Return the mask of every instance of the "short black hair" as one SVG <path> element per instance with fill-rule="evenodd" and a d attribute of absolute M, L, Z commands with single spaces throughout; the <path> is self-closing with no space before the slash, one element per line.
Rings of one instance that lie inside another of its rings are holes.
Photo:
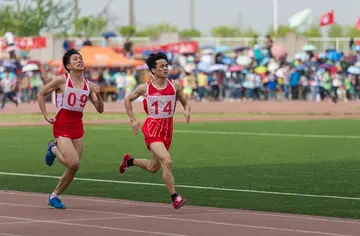
<path fill-rule="evenodd" d="M 81 55 L 78 51 L 74 49 L 71 49 L 69 50 L 64 54 L 62 60 L 63 66 L 69 73 L 69 71 L 66 67 L 66 65 L 70 63 L 70 59 L 72 55 L 76 54 Z"/>
<path fill-rule="evenodd" d="M 150 71 L 153 75 L 153 72 L 151 70 L 154 68 L 156 68 L 156 64 L 157 60 L 164 59 L 168 64 L 168 59 L 166 55 L 164 53 L 160 52 L 159 52 L 155 54 L 153 53 L 151 53 L 145 61 L 145 62 L 150 70 Z"/>

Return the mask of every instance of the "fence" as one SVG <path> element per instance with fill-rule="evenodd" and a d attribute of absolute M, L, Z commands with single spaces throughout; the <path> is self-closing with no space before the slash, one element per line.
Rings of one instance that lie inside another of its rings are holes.
<path fill-rule="evenodd" d="M 248 38 L 244 37 L 238 38 L 233 38 L 211 37 L 198 37 L 194 38 L 190 38 L 189 40 L 194 40 L 198 42 L 200 46 L 213 45 L 217 47 L 221 45 L 228 45 L 229 47 L 248 46 L 252 46 L 254 42 L 254 38 Z M 336 50 L 346 52 L 349 48 L 350 38 L 308 38 L 308 43 L 313 44 L 317 49 L 317 51 L 323 51 L 328 48 L 335 48 Z M 131 39 L 135 47 L 136 46 L 148 46 L 153 44 L 150 38 L 142 37 L 135 37 Z M 124 42 L 124 38 L 119 37 L 117 38 L 111 38 L 110 43 L 114 46 L 122 46 Z M 100 45 L 103 38 L 99 37 L 94 37 L 89 39 L 95 44 L 99 44 Z M 266 39 L 264 37 L 260 37 L 256 39 L 256 40 L 259 45 L 264 45 Z M 360 38 L 354 38 L 355 41 L 360 41 Z M 70 40 L 74 40 L 76 38 L 70 38 Z"/>
<path fill-rule="evenodd" d="M 61 58 L 64 52 L 62 47 L 64 38 L 57 38 L 51 33 L 44 34 L 47 41 L 47 47 L 42 49 L 35 49 L 31 51 L 30 56 L 34 59 L 40 60 L 40 61 L 45 63 L 49 61 L 49 60 Z M 199 37 L 197 38 L 189 38 L 189 40 L 194 40 L 198 42 L 200 47 L 207 45 L 212 45 L 216 47 L 222 45 L 228 45 L 231 49 L 232 47 L 247 46 L 252 46 L 255 42 L 255 38 L 232 38 L 210 37 Z M 307 42 L 317 47 L 317 51 L 323 51 L 328 48 L 334 48 L 345 53 L 347 53 L 349 49 L 350 38 L 308 38 Z M 133 43 L 134 47 L 143 46 L 148 46 L 160 43 L 155 41 L 154 41 L 147 37 L 135 37 L 131 39 Z M 110 38 L 110 45 L 116 47 L 123 47 L 125 39 L 126 38 L 119 37 L 115 38 Z M 92 37 L 90 39 L 94 45 L 100 45 L 104 39 L 103 37 Z M 258 45 L 264 45 L 265 41 L 265 37 L 260 37 L 256 39 Z M 360 38 L 355 38 L 354 41 L 360 41 Z M 75 40 L 78 38 L 67 38 L 70 40 Z M 295 51 L 299 50 L 298 48 L 294 48 Z M 292 45 L 290 42 L 290 46 Z"/>

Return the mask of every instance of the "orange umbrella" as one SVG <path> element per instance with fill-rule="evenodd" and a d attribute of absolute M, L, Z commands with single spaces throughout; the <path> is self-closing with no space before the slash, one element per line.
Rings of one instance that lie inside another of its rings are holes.
<path fill-rule="evenodd" d="M 132 60 L 125 57 L 115 52 L 112 48 L 108 47 L 92 46 L 84 46 L 79 52 L 82 56 L 86 67 L 124 67 L 137 66 L 145 63 L 141 60 Z M 49 66 L 61 66 L 63 60 L 59 59 L 49 61 Z"/>
<path fill-rule="evenodd" d="M 110 67 L 131 66 L 135 66 L 140 65 L 144 62 L 137 60 L 132 60 L 122 56 L 114 51 L 113 49 L 109 47 L 91 46 L 86 46 L 82 48 L 81 48 L 79 52 L 83 57 L 85 64 L 85 66 L 94 67 Z"/>
<path fill-rule="evenodd" d="M 61 66 L 62 64 L 62 60 L 60 59 L 56 59 L 54 60 L 50 60 L 48 64 L 50 65 L 48 66 Z"/>

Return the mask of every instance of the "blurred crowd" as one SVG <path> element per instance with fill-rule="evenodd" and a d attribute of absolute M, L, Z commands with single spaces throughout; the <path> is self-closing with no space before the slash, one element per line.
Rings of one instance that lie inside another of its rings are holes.
<path fill-rule="evenodd" d="M 261 46 L 256 44 L 252 47 L 240 47 L 230 48 L 226 45 L 215 47 L 210 45 L 202 47 L 196 52 L 187 52 L 179 53 L 165 52 L 169 59 L 169 79 L 179 80 L 183 87 L 183 92 L 188 99 L 199 101 L 229 100 L 234 101 L 251 100 L 306 100 L 319 101 L 328 100 L 333 102 L 355 100 L 360 100 L 360 45 L 350 44 L 351 51 L 346 55 L 333 49 L 329 49 L 324 52 L 320 52 L 312 45 L 305 45 L 302 50 L 296 54 L 294 58 L 289 58 L 283 45 L 274 43 L 269 36 L 267 41 Z M 4 108 L 6 101 L 11 101 L 17 104 L 32 102 L 36 101 L 36 94 L 42 86 L 58 75 L 64 72 L 58 68 L 32 60 L 25 55 L 11 55 L 11 59 L 1 60 L 0 69 L 0 93 L 2 93 L 0 109 Z M 122 101 L 139 84 L 144 82 L 144 78 L 148 78 L 144 73 L 149 71 L 145 64 L 137 67 L 113 68 L 86 68 L 85 77 L 101 86 L 103 92 L 110 94 L 110 101 Z M 131 41 L 127 40 L 124 56 L 134 58 Z M 91 42 L 86 40 L 76 44 L 77 50 L 83 46 L 91 46 Z M 143 52 L 143 60 L 151 51 Z M 51 101 L 51 95 L 47 101 Z"/>
<path fill-rule="evenodd" d="M 238 47 L 231 49 L 225 45 L 218 48 L 204 47 L 200 54 L 180 56 L 185 58 L 179 59 L 179 57 L 174 61 L 170 71 L 170 78 L 179 79 L 183 85 L 184 93 L 190 98 L 198 101 L 217 100 L 302 100 L 308 100 L 319 101 L 328 100 L 333 102 L 355 100 L 360 100 L 360 47 L 352 42 L 350 52 L 346 55 L 333 49 L 329 49 L 324 52 L 317 52 L 314 45 L 305 45 L 302 51 L 298 52 L 294 58 L 288 58 L 285 47 L 280 44 L 274 44 L 270 37 L 262 48 L 258 44 L 251 48 L 247 47 Z"/>

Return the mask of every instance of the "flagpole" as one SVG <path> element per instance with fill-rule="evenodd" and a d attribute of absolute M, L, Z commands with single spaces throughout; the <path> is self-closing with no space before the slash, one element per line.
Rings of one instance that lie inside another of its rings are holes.
<path fill-rule="evenodd" d="M 273 29 L 275 33 L 276 34 L 277 34 L 278 28 L 278 0 L 273 0 Z"/>

